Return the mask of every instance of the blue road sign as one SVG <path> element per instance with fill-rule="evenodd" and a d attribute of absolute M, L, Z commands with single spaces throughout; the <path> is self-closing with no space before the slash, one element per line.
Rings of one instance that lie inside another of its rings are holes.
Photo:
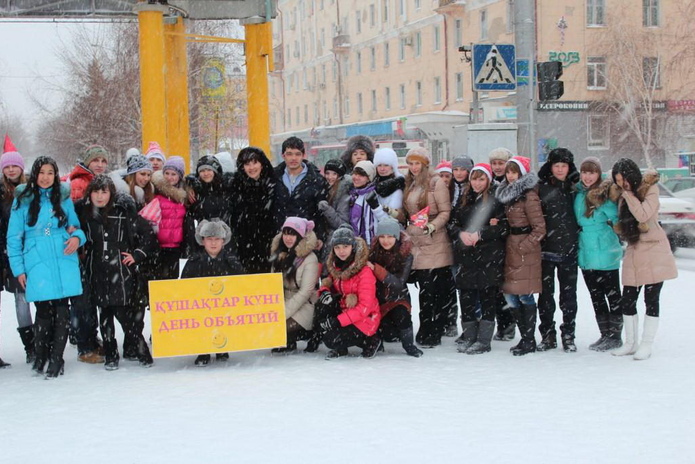
<path fill-rule="evenodd" d="M 514 90 L 516 87 L 516 70 L 515 49 L 515 45 L 478 44 L 474 44 L 472 56 L 473 74 L 473 91 L 495 91 Z"/>

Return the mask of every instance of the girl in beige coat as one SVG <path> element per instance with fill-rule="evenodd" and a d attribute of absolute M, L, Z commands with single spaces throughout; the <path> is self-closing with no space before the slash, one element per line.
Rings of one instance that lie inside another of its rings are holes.
<path fill-rule="evenodd" d="M 659 319 L 659 300 L 663 282 L 677 277 L 677 268 L 665 233 L 658 222 L 659 203 L 658 176 L 657 171 L 648 171 L 643 175 L 635 162 L 623 157 L 613 166 L 612 174 L 615 184 L 623 190 L 619 202 L 619 213 L 618 232 L 627 244 L 622 267 L 623 293 L 621 301 L 625 332 L 625 344 L 611 353 L 616 356 L 633 355 L 635 360 L 644 360 L 650 357 Z M 638 338 L 638 319 L 636 304 L 642 286 L 645 286 L 645 297 L 646 314 L 641 344 Z"/>
<path fill-rule="evenodd" d="M 283 281 L 286 323 L 287 327 L 287 347 L 273 349 L 272 353 L 290 353 L 295 351 L 297 347 L 297 341 L 311 339 L 314 314 L 314 303 L 315 291 L 318 281 L 319 267 L 317 258 L 314 252 L 318 241 L 317 237 L 313 231 L 314 223 L 305 219 L 296 217 L 288 217 L 283 225 L 281 233 L 274 238 L 271 245 L 271 259 L 273 272 L 281 272 L 283 276 Z"/>
<path fill-rule="evenodd" d="M 429 172 L 430 154 L 423 148 L 414 148 L 409 151 L 406 157 L 408 168 L 403 204 L 408 223 L 406 231 L 411 238 L 413 246 L 412 253 L 414 259 L 409 282 L 416 283 L 419 291 L 420 316 L 420 326 L 415 340 L 426 349 L 440 344 L 450 314 L 457 310 L 455 287 L 450 267 L 453 263 L 453 251 L 446 227 L 451 211 L 451 203 L 447 184 L 439 177 Z M 422 221 L 415 221 L 415 216 L 426 207 L 430 208 Z"/>

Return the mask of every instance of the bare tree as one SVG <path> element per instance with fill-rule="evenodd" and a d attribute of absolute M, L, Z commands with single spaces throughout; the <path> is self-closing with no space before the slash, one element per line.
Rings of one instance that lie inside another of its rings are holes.
<path fill-rule="evenodd" d="M 603 102 L 597 110 L 615 115 L 619 125 L 619 137 L 617 141 L 627 151 L 631 148 L 638 149 L 647 165 L 653 167 L 656 153 L 663 153 L 669 140 L 669 120 L 672 116 L 666 111 L 665 102 L 669 100 L 679 100 L 692 94 L 695 84 L 693 64 L 695 60 L 695 28 L 690 19 L 695 16 L 695 2 L 677 2 L 677 14 L 668 18 L 668 24 L 658 28 L 641 27 L 641 15 L 625 14 L 634 7 L 623 1 L 613 5 L 613 9 L 607 16 L 606 28 L 597 32 L 592 48 L 593 52 L 606 57 L 606 89 Z"/>

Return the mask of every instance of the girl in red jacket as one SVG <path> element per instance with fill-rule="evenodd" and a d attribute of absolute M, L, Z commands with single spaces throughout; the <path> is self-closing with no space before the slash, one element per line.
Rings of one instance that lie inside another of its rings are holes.
<path fill-rule="evenodd" d="M 382 346 L 382 342 L 377 333 L 381 317 L 380 309 L 376 294 L 376 281 L 373 271 L 367 266 L 369 250 L 364 239 L 356 238 L 353 229 L 346 225 L 339 228 L 334 232 L 331 242 L 331 249 L 326 265 L 330 276 L 324 279 L 319 294 L 321 295 L 316 307 L 320 327 L 323 332 L 323 342 L 330 350 L 326 357 L 327 360 L 347 356 L 349 346 L 358 346 L 363 349 L 362 356 L 366 358 L 373 358 Z"/>

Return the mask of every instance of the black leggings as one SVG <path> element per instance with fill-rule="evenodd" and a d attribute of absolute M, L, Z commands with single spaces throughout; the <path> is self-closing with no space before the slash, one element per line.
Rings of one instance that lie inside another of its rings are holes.
<path fill-rule="evenodd" d="M 451 270 L 449 266 L 440 268 L 425 270 L 415 270 L 411 272 L 409 282 L 417 284 L 420 308 L 420 328 L 418 334 L 419 340 L 439 340 L 443 334 L 451 313 L 455 314 L 456 300 L 456 290 Z"/>
<path fill-rule="evenodd" d="M 646 309 L 646 316 L 659 317 L 659 305 L 660 293 L 663 286 L 663 282 L 655 284 L 645 285 L 645 291 L 644 298 Z M 624 286 L 621 302 L 622 314 L 628 316 L 633 316 L 637 314 L 637 302 L 640 291 L 642 287 Z"/>
<path fill-rule="evenodd" d="M 597 317 L 606 316 L 613 314 L 620 314 L 620 308 L 621 298 L 619 272 L 618 270 L 601 271 L 597 270 L 583 270 L 582 273 L 592 301 L 594 310 Z"/>
<path fill-rule="evenodd" d="M 380 328 L 386 331 L 396 329 L 398 332 L 412 328 L 412 322 L 410 313 L 404 305 L 398 305 L 393 308 L 381 319 Z"/>
<path fill-rule="evenodd" d="M 459 300 L 461 308 L 461 318 L 462 322 L 472 322 L 477 320 L 476 314 L 477 306 L 479 300 L 482 313 L 481 320 L 494 321 L 498 305 L 500 301 L 499 297 L 500 291 L 499 287 L 488 287 L 481 289 L 459 289 Z"/>

